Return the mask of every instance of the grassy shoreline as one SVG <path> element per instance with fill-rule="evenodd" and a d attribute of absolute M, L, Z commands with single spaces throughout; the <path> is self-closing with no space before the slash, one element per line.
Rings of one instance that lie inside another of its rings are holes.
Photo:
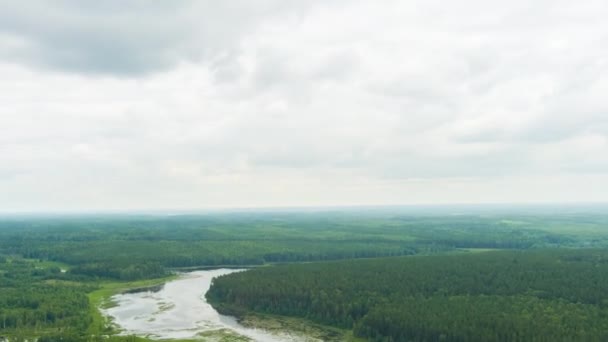
<path fill-rule="evenodd" d="M 140 288 L 146 288 L 158 286 L 175 279 L 179 276 L 175 274 L 165 277 L 159 278 L 125 282 L 111 281 L 105 281 L 98 283 L 100 288 L 87 294 L 89 299 L 92 321 L 86 332 L 91 335 L 112 335 L 118 332 L 116 328 L 111 323 L 108 318 L 103 315 L 100 309 L 111 307 L 112 303 L 110 298 L 115 295 L 128 291 Z"/>
<path fill-rule="evenodd" d="M 322 325 L 299 318 L 255 313 L 249 312 L 245 313 L 223 312 L 214 307 L 220 313 L 236 317 L 239 323 L 248 328 L 262 329 L 278 335 L 292 336 L 304 341 L 319 341 L 336 342 L 340 341 L 353 342 L 364 341 L 353 336 L 352 331 Z M 88 329 L 86 334 L 99 336 L 104 335 L 116 335 L 120 333 L 120 329 L 113 324 L 102 312 L 102 308 L 112 307 L 111 297 L 117 294 L 124 293 L 140 289 L 153 288 L 178 278 L 180 274 L 174 274 L 166 277 L 144 280 L 123 282 L 117 281 L 103 281 L 99 283 L 99 289 L 92 291 L 88 295 L 91 306 L 91 316 L 93 320 Z M 179 342 L 206 341 L 231 342 L 249 341 L 249 339 L 228 329 L 219 329 L 200 333 L 198 338 L 182 339 L 172 339 L 166 341 Z M 137 341 L 155 341 L 138 335 Z"/>
<path fill-rule="evenodd" d="M 325 342 L 358 342 L 366 340 L 358 338 L 353 335 L 353 331 L 316 323 L 301 317 L 293 317 L 261 313 L 245 310 L 244 309 L 220 303 L 209 302 L 217 312 L 223 315 L 232 316 L 236 318 L 238 323 L 245 327 L 265 330 L 274 334 L 281 335 L 285 334 L 293 336 L 299 340 Z"/>
<path fill-rule="evenodd" d="M 243 316 L 238 318 L 238 322 L 244 326 L 250 328 L 262 329 L 274 333 L 280 334 L 286 332 L 293 335 L 308 341 L 331 342 L 358 342 L 365 341 L 354 336 L 352 330 L 347 330 L 320 324 L 301 318 L 275 315 L 255 313 L 249 312 Z"/>

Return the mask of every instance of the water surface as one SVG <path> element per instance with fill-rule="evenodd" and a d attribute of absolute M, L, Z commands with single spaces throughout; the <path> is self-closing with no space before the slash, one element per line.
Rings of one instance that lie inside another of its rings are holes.
<path fill-rule="evenodd" d="M 122 330 L 122 334 L 131 334 L 159 339 L 172 339 L 191 338 L 202 332 L 224 329 L 228 329 L 241 335 L 246 336 L 256 341 L 273 342 L 296 341 L 301 340 L 296 336 L 292 336 L 288 332 L 277 334 L 242 326 L 233 317 L 221 315 L 206 302 L 204 295 L 208 290 L 214 277 L 244 270 L 224 269 L 197 271 L 183 274 L 176 280 L 166 283 L 162 289 L 156 292 L 149 291 L 145 292 L 121 294 L 113 296 L 112 300 L 117 305 L 103 310 L 106 315 L 112 318 L 113 322 Z"/>

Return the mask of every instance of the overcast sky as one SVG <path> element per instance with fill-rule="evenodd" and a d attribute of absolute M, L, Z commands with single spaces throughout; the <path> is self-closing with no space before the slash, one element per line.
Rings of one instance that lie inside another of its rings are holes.
<path fill-rule="evenodd" d="M 419 1 L 288 1 L 284 0 L 240 1 L 0 1 L 0 211 L 154 209 L 322 205 L 608 201 L 608 4 L 605 0 Z"/>

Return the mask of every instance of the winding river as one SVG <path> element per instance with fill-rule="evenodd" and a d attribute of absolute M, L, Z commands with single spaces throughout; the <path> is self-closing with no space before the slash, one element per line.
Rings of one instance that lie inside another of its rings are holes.
<path fill-rule="evenodd" d="M 302 340 L 297 336 L 293 336 L 287 332 L 278 334 L 268 332 L 263 330 L 245 327 L 240 324 L 232 317 L 219 314 L 211 305 L 206 302 L 204 295 L 209 288 L 214 277 L 245 270 L 223 269 L 214 270 L 198 271 L 183 274 L 178 279 L 168 282 L 157 292 L 145 292 L 118 294 L 111 298 L 116 305 L 102 310 L 121 330 L 123 334 L 145 336 L 156 339 L 172 339 L 195 338 L 202 333 L 223 330 L 228 330 L 256 341 L 273 342 L 297 341 Z"/>

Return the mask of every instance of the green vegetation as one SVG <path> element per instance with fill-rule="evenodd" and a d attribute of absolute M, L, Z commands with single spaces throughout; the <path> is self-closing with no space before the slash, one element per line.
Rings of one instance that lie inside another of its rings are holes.
<path fill-rule="evenodd" d="M 561 246 L 582 247 L 605 246 L 608 216 L 599 214 L 523 215 L 488 215 L 414 216 L 399 212 L 363 211 L 359 212 L 296 213 L 248 213 L 166 216 L 87 216 L 83 217 L 11 218 L 0 219 L 0 251 L 33 259 L 60 262 L 71 266 L 70 272 L 81 276 L 127 280 L 162 277 L 167 275 L 167 268 L 224 265 L 259 265 L 267 263 L 324 261 L 329 260 L 437 253 L 463 248 L 520 249 Z"/>
<path fill-rule="evenodd" d="M 219 330 L 215 330 L 203 332 L 197 335 L 205 341 L 214 342 L 249 342 L 253 340 L 237 334 L 227 329 L 221 329 Z"/>
<path fill-rule="evenodd" d="M 115 294 L 122 293 L 136 289 L 152 287 L 166 282 L 173 279 L 174 275 L 162 278 L 127 282 L 105 281 L 98 284 L 98 289 L 88 293 L 88 297 L 90 305 L 89 310 L 89 314 L 91 318 L 91 322 L 86 330 L 86 334 L 95 336 L 111 334 L 116 332 L 113 327 L 99 311 L 98 308 L 108 307 L 113 305 L 108 299 Z"/>
<path fill-rule="evenodd" d="M 338 328 L 330 326 L 319 324 L 306 319 L 283 316 L 255 313 L 250 312 L 241 316 L 239 321 L 243 326 L 260 329 L 281 334 L 286 332 L 299 337 L 304 337 L 309 340 L 315 341 L 334 342 L 359 342 L 365 340 L 354 337 L 351 330 Z"/>
<path fill-rule="evenodd" d="M 354 330 L 356 335 L 374 341 L 603 341 L 608 340 L 608 286 L 608 250 L 565 250 L 544 249 L 532 251 L 507 251 L 470 254 L 361 260 L 278 266 L 231 274 L 216 278 L 206 297 L 221 311 L 232 314 L 241 315 L 250 311 L 307 318 L 316 322 Z"/>
<path fill-rule="evenodd" d="M 0 335 L 15 340 L 37 338 L 41 340 L 96 340 L 110 334 L 104 341 L 121 340 L 140 341 L 145 339 L 118 336 L 98 310 L 112 294 L 131 288 L 155 285 L 167 280 L 175 269 L 193 269 L 218 266 L 275 265 L 229 276 L 217 281 L 210 296 L 223 309 L 239 314 L 262 312 L 267 319 L 251 319 L 250 324 L 277 324 L 294 329 L 301 323 L 310 331 L 315 325 L 373 340 L 389 337 L 399 341 L 398 331 L 418 331 L 421 335 L 413 339 L 424 340 L 437 329 L 445 332 L 444 338 L 508 330 L 533 330 L 543 334 L 569 333 L 574 338 L 604 338 L 596 333 L 604 327 L 604 293 L 601 287 L 603 271 L 603 253 L 586 249 L 608 247 L 608 216 L 600 210 L 521 210 L 517 212 L 485 209 L 460 215 L 461 208 L 425 209 L 401 209 L 393 208 L 350 211 L 302 212 L 253 212 L 166 216 L 155 215 L 15 216 L 0 218 Z M 465 325 L 454 312 L 483 312 L 491 322 L 471 316 Z M 417 278 L 397 287 L 394 282 L 401 273 L 415 272 Z M 400 326 L 397 322 L 410 322 L 400 307 L 407 306 L 412 317 L 421 318 L 412 326 Z M 509 324 L 493 326 L 495 306 L 507 319 L 495 319 Z M 319 292 L 308 292 L 289 285 L 296 280 Z M 237 279 L 253 279 L 249 291 L 242 290 Z M 517 288 L 507 275 L 520 277 L 523 285 Z M 253 304 L 248 296 L 259 290 L 259 303 Z M 328 283 L 325 287 L 310 280 L 313 275 Z M 522 317 L 549 317 L 536 320 L 531 326 Z M 269 297 L 286 298 L 283 305 L 269 301 Z M 542 274 L 545 282 L 530 279 L 532 273 Z M 440 313 L 430 315 L 424 308 L 442 308 Z M 273 294 L 259 289 L 265 287 L 279 291 Z M 350 279 L 360 273 L 365 282 Z M 437 283 L 439 279 L 450 279 L 453 283 Z M 428 328 L 416 330 L 423 320 Z M 322 278 L 333 272 L 337 279 Z M 490 268 L 507 272 L 504 277 Z M 317 322 L 311 325 L 295 318 Z M 386 317 L 395 317 L 394 321 L 386 322 Z M 502 287 L 506 281 L 511 292 Z M 573 251 L 555 251 L 565 247 Z M 263 274 L 269 277 L 265 280 L 257 277 Z M 295 317 L 287 319 L 273 314 Z"/>
<path fill-rule="evenodd" d="M 149 280 L 144 280 L 129 282 L 107 281 L 98 282 L 82 280 L 82 277 L 62 272 L 58 264 L 16 257 L 3 257 L 0 263 L 0 335 L 17 341 L 39 337 L 39 341 L 118 341 L 131 342 L 148 341 L 140 338 L 125 336 L 102 337 L 115 332 L 98 310 L 100 306 L 107 305 L 107 299 L 112 295 L 129 289 L 146 287 L 159 284 L 171 279 L 171 277 Z"/>
<path fill-rule="evenodd" d="M 43 263 L 37 263 L 19 258 L 4 258 L 0 266 L 0 330 L 2 334 L 15 335 L 21 335 L 31 331 L 37 334 L 42 334 L 60 331 L 81 331 L 89 326 L 90 320 L 88 315 L 89 305 L 86 294 L 94 288 L 85 284 L 71 282 L 69 277 L 56 266 L 48 267 Z"/>

